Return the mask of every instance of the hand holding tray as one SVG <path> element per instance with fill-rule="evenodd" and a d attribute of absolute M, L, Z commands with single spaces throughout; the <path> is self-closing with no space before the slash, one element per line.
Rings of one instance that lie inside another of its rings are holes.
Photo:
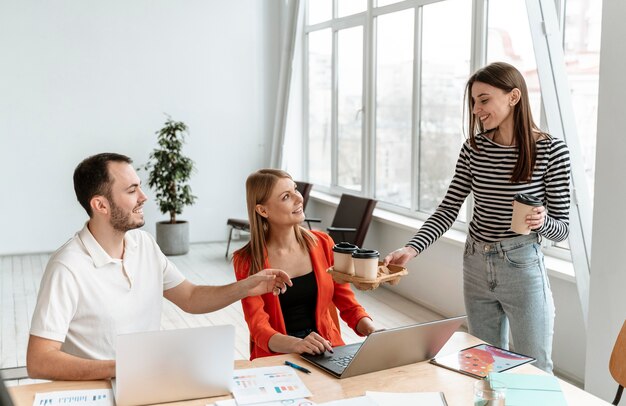
<path fill-rule="evenodd" d="M 408 274 L 408 272 L 406 268 L 396 265 L 389 264 L 387 267 L 382 262 L 378 262 L 378 267 L 377 278 L 372 280 L 365 279 L 357 276 L 351 275 L 337 271 L 335 271 L 333 267 L 328 268 L 327 272 L 331 274 L 335 282 L 340 283 L 352 283 L 358 290 L 372 290 L 378 288 L 381 283 L 387 283 L 391 285 L 395 285 L 399 282 L 401 277 Z"/>

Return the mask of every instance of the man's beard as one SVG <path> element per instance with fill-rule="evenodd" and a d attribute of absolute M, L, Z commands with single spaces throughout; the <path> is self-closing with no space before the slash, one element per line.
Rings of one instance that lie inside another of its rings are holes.
<path fill-rule="evenodd" d="M 142 227 L 145 223 L 144 219 L 142 221 L 133 223 L 131 219 L 132 213 L 127 214 L 114 203 L 112 199 L 108 199 L 110 203 L 111 209 L 111 217 L 110 222 L 113 228 L 118 231 L 124 232 L 138 228 Z"/>

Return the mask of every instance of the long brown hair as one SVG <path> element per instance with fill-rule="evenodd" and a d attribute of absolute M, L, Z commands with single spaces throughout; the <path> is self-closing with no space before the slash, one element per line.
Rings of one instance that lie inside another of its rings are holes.
<path fill-rule="evenodd" d="M 246 181 L 246 198 L 248 215 L 250 226 L 250 242 L 236 252 L 236 255 L 242 255 L 243 258 L 250 260 L 251 264 L 249 274 L 252 275 L 262 270 L 264 266 L 264 261 L 266 250 L 267 237 L 269 232 L 270 226 L 266 218 L 260 215 L 256 211 L 256 205 L 265 203 L 270 196 L 278 180 L 282 178 L 293 179 L 287 172 L 277 169 L 261 169 L 249 175 Z M 299 225 L 294 225 L 294 231 L 296 239 L 301 247 L 308 250 L 308 246 L 316 243 L 316 239 L 314 235 Z"/>
<path fill-rule="evenodd" d="M 518 149 L 518 158 L 510 179 L 514 183 L 527 182 L 531 180 L 536 160 L 536 141 L 534 133 L 538 132 L 543 137 L 550 137 L 547 133 L 541 131 L 534 122 L 530 106 L 526 82 L 520 72 L 512 65 L 502 62 L 495 62 L 484 67 L 475 72 L 468 80 L 465 90 L 468 112 L 468 132 L 471 146 L 476 150 L 478 149 L 475 138 L 477 134 L 486 132 L 481 121 L 473 115 L 474 101 L 471 96 L 472 85 L 476 82 L 484 83 L 500 89 L 508 93 L 517 88 L 520 92 L 520 99 L 513 107 L 513 125 L 514 139 Z"/>

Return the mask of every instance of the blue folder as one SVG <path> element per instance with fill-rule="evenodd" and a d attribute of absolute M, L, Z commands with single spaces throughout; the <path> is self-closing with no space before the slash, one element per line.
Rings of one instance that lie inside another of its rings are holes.
<path fill-rule="evenodd" d="M 489 373 L 489 379 L 500 382 L 507 388 L 506 393 L 506 406 L 526 406 L 530 405 L 537 406 L 568 406 L 557 378 L 551 375 L 534 375 L 503 373 Z"/>

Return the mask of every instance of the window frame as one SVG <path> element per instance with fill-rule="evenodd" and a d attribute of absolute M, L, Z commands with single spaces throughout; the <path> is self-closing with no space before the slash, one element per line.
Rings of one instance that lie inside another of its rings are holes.
<path fill-rule="evenodd" d="M 332 34 L 332 103 L 331 114 L 332 164 L 330 185 L 316 185 L 317 190 L 333 195 L 348 193 L 364 196 L 374 196 L 376 177 L 376 71 L 376 28 L 377 17 L 409 9 L 414 9 L 414 42 L 411 141 L 411 185 L 418 184 L 420 176 L 419 168 L 420 106 L 419 94 L 421 75 L 421 57 L 422 7 L 448 0 L 406 0 L 379 7 L 375 7 L 376 0 L 367 0 L 367 10 L 350 16 L 337 17 L 337 0 L 332 1 L 332 19 L 311 25 L 307 24 L 308 1 L 315 0 L 305 0 L 304 47 L 303 56 L 304 60 L 303 95 L 304 100 L 303 139 L 303 171 L 305 178 L 309 178 L 308 149 L 309 108 L 308 103 L 309 92 L 308 59 L 308 33 L 330 27 Z M 339 30 L 358 25 L 363 27 L 363 50 L 362 129 L 362 187 L 360 192 L 337 185 L 337 34 Z M 488 33 L 488 0 L 472 0 L 470 55 L 470 70 L 469 74 L 485 64 L 486 60 Z M 379 201 L 378 207 L 388 211 L 424 221 L 433 213 L 419 211 L 419 197 L 417 188 L 411 187 L 411 208 L 402 207 L 389 202 Z M 456 220 L 451 228 L 467 233 L 473 210 L 473 199 L 470 193 L 466 207 L 466 221 Z M 553 0 L 556 7 L 562 44 L 565 40 L 565 15 L 566 0 Z M 548 255 L 571 261 L 570 250 L 547 243 L 545 247 Z M 541 99 L 541 125 L 545 124 L 545 109 L 543 93 Z M 545 61 L 535 53 L 538 65 Z M 571 165 L 576 165 L 581 163 L 572 159 Z M 575 198 L 573 193 L 572 204 Z"/>

